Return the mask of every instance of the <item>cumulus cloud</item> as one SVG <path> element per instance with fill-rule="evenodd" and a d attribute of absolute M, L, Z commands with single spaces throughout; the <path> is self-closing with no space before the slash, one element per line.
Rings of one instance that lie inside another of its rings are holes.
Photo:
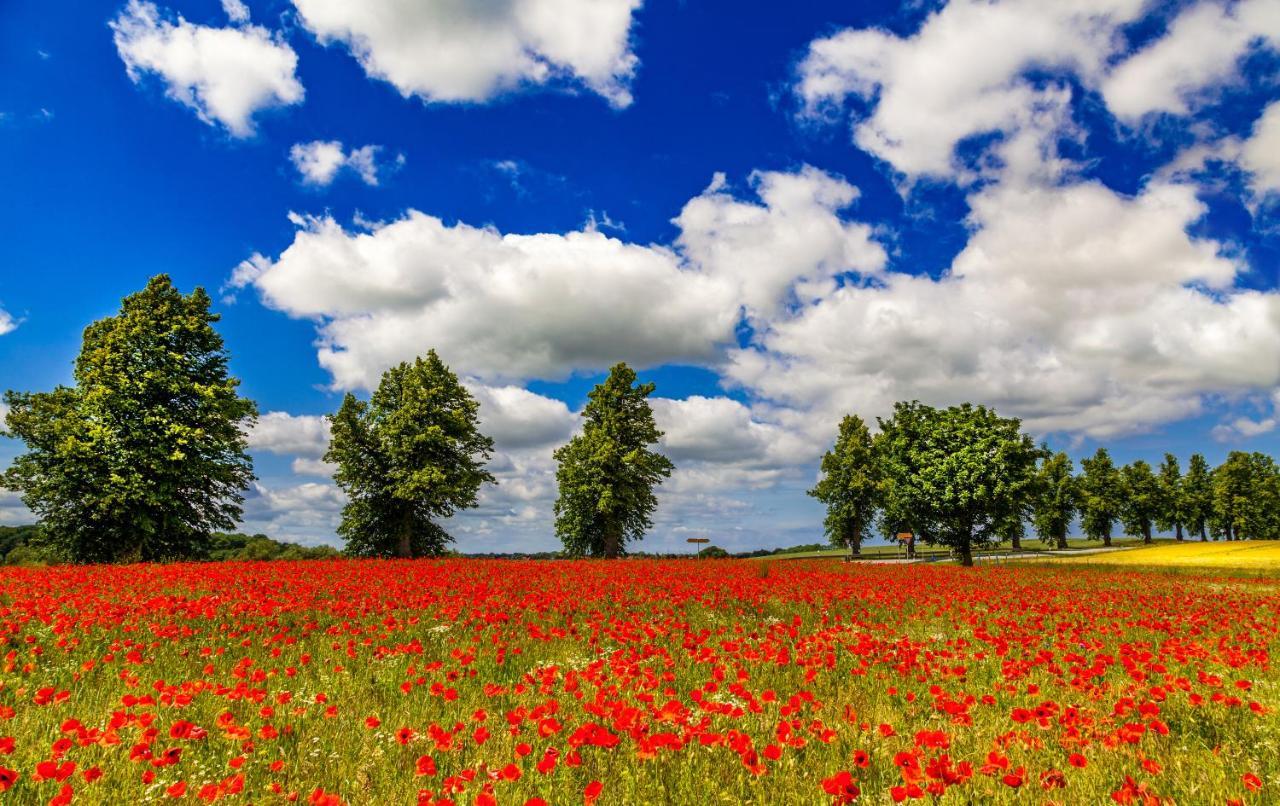
<path fill-rule="evenodd" d="M 853 128 L 855 144 L 907 175 L 951 176 L 956 173 L 955 147 L 970 137 L 991 134 L 1003 135 L 1004 160 L 1030 160 L 1030 165 L 1040 169 L 1044 151 L 1053 149 L 1050 135 L 1062 129 L 1071 91 L 1064 79 L 1031 80 L 1027 72 L 1070 71 L 1091 83 L 1101 79 L 1108 57 L 1117 50 L 1117 28 L 1137 18 L 1145 4 L 1142 0 L 954 0 L 930 16 L 914 35 L 903 37 L 878 29 L 847 29 L 812 42 L 798 69 L 796 93 L 810 114 L 842 115 L 845 103 L 852 100 L 871 109 L 857 116 Z"/>
<path fill-rule="evenodd" d="M 1187 7 L 1171 24 L 1166 34 L 1126 59 L 1108 75 L 1102 85 L 1102 92 L 1108 106 L 1117 116 L 1131 122 L 1151 113 L 1162 112 L 1180 115 L 1188 113 L 1193 102 L 1206 91 L 1214 89 L 1238 76 L 1239 63 L 1251 47 L 1264 43 L 1274 46 L 1280 42 L 1280 15 L 1273 0 L 1241 0 L 1237 2 L 1203 2 Z"/>
<path fill-rule="evenodd" d="M 345 150 L 341 141 L 313 141 L 294 145 L 290 150 L 290 159 L 304 183 L 316 186 L 327 186 L 345 169 L 357 175 L 366 185 L 375 186 L 379 185 L 379 174 L 385 171 L 387 167 L 379 165 L 377 158 L 382 146 L 370 145 Z M 403 165 L 404 159 L 402 154 L 395 159 L 395 165 Z"/>
<path fill-rule="evenodd" d="M 370 76 L 391 83 L 402 95 L 443 102 L 485 101 L 500 93 L 531 85 L 585 86 L 619 108 L 631 104 L 629 84 L 638 63 L 629 41 L 633 15 L 642 0 L 508 0 L 504 2 L 459 2 L 452 0 L 366 0 L 357 4 L 340 0 L 292 0 L 304 25 L 324 44 L 339 43 L 347 47 Z"/>
<path fill-rule="evenodd" d="M 237 27 L 214 27 L 194 24 L 177 15 L 176 21 L 163 16 L 155 4 L 141 0 L 133 0 L 110 22 L 117 51 L 134 83 L 151 74 L 163 80 L 168 97 L 192 109 L 205 123 L 223 125 L 234 137 L 248 137 L 254 133 L 253 115 L 264 109 L 301 103 L 305 91 L 296 76 L 297 54 L 279 35 L 259 26 L 244 24 Z"/>
<path fill-rule="evenodd" d="M 598 369 L 623 359 L 639 365 L 706 362 L 716 356 L 716 345 L 731 339 L 736 316 L 731 289 L 705 274 L 684 268 L 670 249 L 629 244 L 595 231 L 526 235 L 506 234 L 461 223 L 450 226 L 435 217 L 411 210 L 400 220 L 364 231 L 349 231 L 330 218 L 296 219 L 301 226 L 292 244 L 274 261 L 260 256 L 239 267 L 231 284 L 256 286 L 267 304 L 294 316 L 321 318 L 319 359 L 339 388 L 372 388 L 382 370 L 433 345 L 456 370 L 485 378 L 562 377 L 577 369 Z"/>
<path fill-rule="evenodd" d="M 577 232 L 521 235 L 444 221 L 412 209 L 397 221 L 348 230 L 330 217 L 293 217 L 299 229 L 291 245 L 274 259 L 255 254 L 233 272 L 230 287 L 255 287 L 267 304 L 296 317 L 319 320 L 320 360 L 339 388 L 370 388 L 382 370 L 433 345 L 455 369 L 486 382 L 563 377 L 575 371 L 597 371 L 623 359 L 641 367 L 669 363 L 713 364 L 732 341 L 742 308 L 767 316 L 796 298 L 806 303 L 835 287 L 834 277 L 842 273 L 874 274 L 882 269 L 886 255 L 865 224 L 844 221 L 840 213 L 856 199 L 858 190 L 840 178 L 808 167 L 792 173 L 758 172 L 750 180 L 758 201 L 733 198 L 720 178 L 687 204 L 675 221 L 682 231 L 674 246 L 631 244 L 588 226 Z"/>
<path fill-rule="evenodd" d="M 309 544 L 332 543 L 346 498 L 338 487 L 330 482 L 308 482 L 294 485 L 270 486 L 255 482 L 246 493 L 242 529 L 252 533 L 264 533 L 274 538 Z"/>
<path fill-rule="evenodd" d="M 727 191 L 725 176 L 718 173 L 709 188 L 687 203 L 674 222 L 681 230 L 677 243 L 689 259 L 709 274 L 731 280 L 739 287 L 738 300 L 754 314 L 768 318 L 795 293 L 803 303 L 826 295 L 834 286 L 834 276 L 849 272 L 875 274 L 885 266 L 886 254 L 866 224 L 843 220 L 838 213 L 854 204 L 859 190 L 843 179 L 807 166 L 795 173 L 754 171 L 749 181 L 760 202 L 740 200 Z"/>
<path fill-rule="evenodd" d="M 245 23 L 249 21 L 250 17 L 250 11 L 245 3 L 240 0 L 222 0 L 222 5 L 224 12 L 232 23 Z"/>
<path fill-rule="evenodd" d="M 1267 403 L 1259 407 L 1269 412 L 1257 418 L 1243 416 L 1235 417 L 1219 424 L 1211 431 L 1213 438 L 1221 442 L 1239 442 L 1272 432 L 1280 425 L 1280 389 L 1276 389 L 1271 395 Z"/>
<path fill-rule="evenodd" d="M 1239 158 L 1241 167 L 1251 174 L 1251 187 L 1256 193 L 1265 194 L 1280 191 L 1280 102 L 1276 102 L 1268 106 L 1254 126 L 1250 137 L 1242 145 Z"/>
<path fill-rule="evenodd" d="M 776 424 L 758 419 L 745 404 L 728 397 L 691 396 L 685 399 L 652 398 L 651 402 L 657 424 L 664 433 L 659 448 L 678 464 L 690 462 L 737 466 L 753 469 L 777 468 L 798 463 L 812 457 L 815 446 L 797 438 L 794 434 Z"/>
<path fill-rule="evenodd" d="M 939 405 L 974 399 L 1026 418 L 1031 429 L 1109 436 L 1198 413 L 1204 394 L 1269 388 L 1280 382 L 1280 294 L 1232 289 L 1237 266 L 1219 254 L 1216 243 L 1190 238 L 1185 229 L 1204 212 L 1191 187 L 1155 184 L 1136 197 L 1126 198 L 1094 182 L 1058 187 L 992 186 L 971 199 L 973 236 L 942 279 L 891 272 L 877 285 L 845 286 L 791 320 L 775 324 L 759 345 L 736 351 L 728 375 L 763 397 L 822 413 L 828 423 L 847 410 L 873 416 L 888 412 L 894 400 L 916 398 Z"/>
<path fill-rule="evenodd" d="M 0 335 L 5 335 L 15 330 L 19 325 L 19 321 L 15 320 L 12 315 L 2 308 L 0 308 Z"/>
<path fill-rule="evenodd" d="M 248 436 L 248 445 L 250 449 L 276 454 L 293 455 L 317 459 L 327 450 L 330 438 L 329 422 L 321 415 L 293 415 L 286 412 L 274 411 L 260 416 Z"/>

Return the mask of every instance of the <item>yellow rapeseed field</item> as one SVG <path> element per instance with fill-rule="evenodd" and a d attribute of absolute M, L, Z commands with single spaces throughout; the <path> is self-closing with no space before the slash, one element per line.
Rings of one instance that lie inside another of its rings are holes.
<path fill-rule="evenodd" d="M 1059 561 L 1111 565 L 1152 566 L 1256 569 L 1274 568 L 1280 571 L 1280 541 L 1223 541 L 1209 542 L 1189 541 L 1181 543 L 1167 542 L 1109 553 L 1084 556 Z"/>

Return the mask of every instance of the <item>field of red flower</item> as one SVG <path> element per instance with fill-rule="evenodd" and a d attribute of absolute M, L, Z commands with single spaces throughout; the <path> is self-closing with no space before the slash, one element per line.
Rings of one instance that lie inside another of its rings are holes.
<path fill-rule="evenodd" d="M 13 569 L 0 571 L 3 668 L 0 689 L 0 803 L 144 803 L 148 802 L 518 804 L 1017 802 L 1098 803 L 1274 803 L 1280 801 L 1280 676 L 1269 661 L 1280 640 L 1280 583 L 1057 568 L 848 567 L 836 564 L 720 562 L 524 562 L 456 561 L 374 561 Z"/>

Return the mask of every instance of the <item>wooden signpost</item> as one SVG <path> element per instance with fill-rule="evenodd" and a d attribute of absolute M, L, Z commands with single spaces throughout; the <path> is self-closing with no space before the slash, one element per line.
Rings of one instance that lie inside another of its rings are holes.
<path fill-rule="evenodd" d="M 693 544 L 705 544 L 710 542 L 710 538 L 687 538 L 687 542 Z M 700 545 L 698 550 L 699 554 L 701 550 L 701 546 Z"/>

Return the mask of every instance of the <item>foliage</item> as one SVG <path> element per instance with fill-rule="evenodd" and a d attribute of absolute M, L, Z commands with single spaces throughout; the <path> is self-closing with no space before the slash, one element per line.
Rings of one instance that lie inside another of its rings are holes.
<path fill-rule="evenodd" d="M 1202 454 L 1196 453 L 1190 457 L 1187 472 L 1182 482 L 1183 516 L 1187 527 L 1194 534 L 1198 534 L 1202 541 L 1207 540 L 1207 531 L 1214 512 L 1214 496 L 1212 475 L 1207 462 Z"/>
<path fill-rule="evenodd" d="M 1123 491 L 1120 475 L 1105 448 L 1099 447 L 1093 457 L 1082 459 L 1083 474 L 1080 478 L 1081 504 L 1080 509 L 1083 530 L 1089 539 L 1101 539 L 1107 547 L 1111 545 L 1113 523 L 1120 519 L 1123 502 Z"/>
<path fill-rule="evenodd" d="M 1122 493 L 1120 515 L 1127 532 L 1133 535 L 1142 537 L 1144 542 L 1148 543 L 1152 542 L 1152 525 L 1161 510 L 1161 485 L 1148 463 L 1142 460 L 1136 460 L 1120 469 L 1120 477 Z"/>
<path fill-rule="evenodd" d="M 1170 453 L 1166 453 L 1158 471 L 1159 493 L 1155 517 L 1156 527 L 1163 531 L 1173 530 L 1177 540 L 1183 540 L 1183 528 L 1186 521 L 1186 497 L 1179 462 L 1176 456 Z"/>
<path fill-rule="evenodd" d="M 729 558 L 731 555 L 724 549 L 714 545 L 707 545 L 696 554 L 699 559 L 722 559 Z"/>
<path fill-rule="evenodd" d="M 1053 541 L 1058 548 L 1067 548 L 1067 531 L 1080 505 L 1081 494 L 1079 481 L 1075 478 L 1073 462 L 1064 451 L 1044 457 L 1037 473 L 1033 509 L 1033 523 L 1042 541 Z"/>
<path fill-rule="evenodd" d="M 873 452 L 872 437 L 864 421 L 855 415 L 847 415 L 841 420 L 838 436 L 833 448 L 825 453 L 821 461 L 822 478 L 807 494 L 826 504 L 827 512 L 824 523 L 826 533 L 833 545 L 849 548 L 857 553 L 874 520 L 878 507 L 881 480 L 877 458 Z"/>
<path fill-rule="evenodd" d="M 8 431 L 25 442 L 27 449 L 0 478 L 1 485 L 21 492 L 24 503 L 41 519 L 43 539 L 50 550 L 77 562 L 157 561 L 205 556 L 213 530 L 232 527 L 241 515 L 242 492 L 254 478 L 244 430 L 256 420 L 256 405 L 237 395 L 238 381 L 228 374 L 228 353 L 213 326 L 220 317 L 210 312 L 210 298 L 200 287 L 184 297 L 164 274 L 152 278 L 144 290 L 124 298 L 119 314 L 95 322 L 85 329 L 81 351 L 74 365 L 74 385 L 42 393 L 6 392 Z"/>
<path fill-rule="evenodd" d="M 635 372 L 623 362 L 613 366 L 606 380 L 592 389 L 582 415 L 585 421 L 582 432 L 556 451 L 558 495 L 555 505 L 556 531 L 569 554 L 616 558 L 623 552 L 628 541 L 641 539 L 652 524 L 651 517 L 657 503 L 654 488 L 670 475 L 674 467 L 668 458 L 650 449 L 661 437 L 647 399 L 656 387 L 653 383 L 638 384 Z"/>
<path fill-rule="evenodd" d="M 332 559 L 341 555 L 337 550 L 329 546 L 303 546 L 295 543 L 278 541 L 263 534 L 223 533 L 215 533 L 212 538 L 209 558 L 216 561 L 265 560 L 295 560 Z"/>
<path fill-rule="evenodd" d="M 1002 417 L 986 407 L 968 404 L 937 410 L 916 402 L 896 404 L 893 418 L 882 422 L 877 447 L 894 513 L 909 514 L 925 541 L 944 545 L 956 552 L 964 565 L 972 565 L 972 548 L 996 541 L 1002 525 L 1021 513 L 1034 479 L 1035 463 L 1043 453 L 1021 429 L 1020 420 Z"/>
<path fill-rule="evenodd" d="M 367 404 L 348 392 L 338 412 L 329 416 L 332 440 L 324 458 L 338 467 L 334 479 L 348 496 L 338 531 L 345 540 L 347 553 L 357 556 L 404 557 L 440 555 L 452 538 L 437 522 L 461 509 L 476 507 L 481 484 L 496 482 L 485 467 L 494 443 L 478 430 L 478 403 L 432 349 L 427 356 L 387 369 Z"/>
<path fill-rule="evenodd" d="M 1280 471 L 1272 457 L 1256 452 L 1231 451 L 1224 463 L 1213 471 L 1214 522 L 1217 530 L 1229 539 L 1280 539 Z"/>

